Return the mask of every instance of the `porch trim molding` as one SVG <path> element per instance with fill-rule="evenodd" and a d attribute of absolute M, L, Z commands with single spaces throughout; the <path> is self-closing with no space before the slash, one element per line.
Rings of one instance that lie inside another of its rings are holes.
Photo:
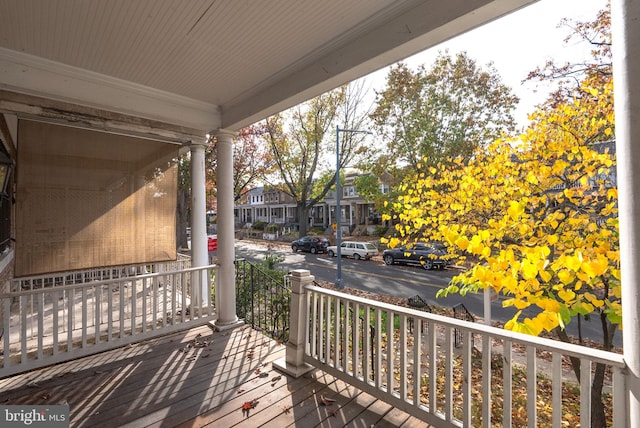
<path fill-rule="evenodd" d="M 96 108 L 115 110 L 150 119 L 202 130 L 211 129 L 219 126 L 220 120 L 219 108 L 215 105 L 98 73 L 27 54 L 0 48 L 0 89 L 6 89 L 37 96 L 44 96 L 48 98 Z"/>

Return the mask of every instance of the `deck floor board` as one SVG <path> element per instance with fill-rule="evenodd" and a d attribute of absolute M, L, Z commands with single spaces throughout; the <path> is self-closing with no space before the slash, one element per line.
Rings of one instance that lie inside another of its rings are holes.
<path fill-rule="evenodd" d="M 318 369 L 296 379 L 274 369 L 272 363 L 285 355 L 285 347 L 246 326 L 224 332 L 213 332 L 209 326 L 202 326 L 92 356 L 0 380 L 1 404 L 49 404 L 68 403 L 70 407 L 70 427 L 112 428 L 117 427 L 272 427 L 283 428 L 288 426 L 311 427 L 364 427 L 427 426 L 425 423 Z M 256 400 L 255 408 L 243 412 L 242 404 Z"/>

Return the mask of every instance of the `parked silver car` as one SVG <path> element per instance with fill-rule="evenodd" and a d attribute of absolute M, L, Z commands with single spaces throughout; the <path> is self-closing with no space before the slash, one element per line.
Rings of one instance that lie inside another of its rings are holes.
<path fill-rule="evenodd" d="M 352 257 L 356 260 L 365 259 L 369 259 L 378 254 L 378 250 L 376 246 L 369 242 L 345 241 L 341 243 L 340 250 L 342 256 Z M 328 246 L 327 251 L 328 255 L 331 257 L 337 256 L 337 246 Z"/>

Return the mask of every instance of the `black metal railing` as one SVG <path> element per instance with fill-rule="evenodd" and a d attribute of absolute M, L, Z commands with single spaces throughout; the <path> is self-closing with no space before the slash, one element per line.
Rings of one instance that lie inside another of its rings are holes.
<path fill-rule="evenodd" d="M 453 310 L 454 318 L 460 320 L 475 322 L 475 318 L 467 309 L 464 304 L 460 303 L 453 306 Z M 457 327 L 454 331 L 454 344 L 457 349 L 462 343 L 462 332 Z M 471 335 L 472 341 L 473 343 L 473 335 Z"/>
<path fill-rule="evenodd" d="M 277 340 L 284 342 L 288 341 L 289 331 L 289 322 L 291 290 L 286 280 L 286 272 L 270 270 L 258 264 L 252 263 L 244 259 L 235 260 L 236 268 L 236 309 L 237 315 L 253 328 Z"/>
<path fill-rule="evenodd" d="M 416 295 L 407 299 L 407 305 L 412 308 L 418 309 L 427 312 L 432 313 L 433 311 L 430 305 L 419 295 Z M 420 332 L 423 333 L 427 332 L 429 326 L 427 321 L 423 319 L 420 323 Z M 413 333 L 414 320 L 412 316 L 408 320 L 410 333 Z"/>

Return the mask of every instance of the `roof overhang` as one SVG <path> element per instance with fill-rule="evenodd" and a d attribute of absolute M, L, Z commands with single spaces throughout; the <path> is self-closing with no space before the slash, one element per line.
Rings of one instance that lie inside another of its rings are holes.
<path fill-rule="evenodd" d="M 82 123 L 87 126 L 145 134 L 151 129 L 160 129 L 163 138 L 181 142 L 219 128 L 236 130 L 470 30 L 533 2 L 528 0 L 371 0 L 366 2 L 341 0 L 252 2 L 222 1 L 139 0 L 135 2 L 51 0 L 47 2 L 0 0 L 0 112 Z"/>

